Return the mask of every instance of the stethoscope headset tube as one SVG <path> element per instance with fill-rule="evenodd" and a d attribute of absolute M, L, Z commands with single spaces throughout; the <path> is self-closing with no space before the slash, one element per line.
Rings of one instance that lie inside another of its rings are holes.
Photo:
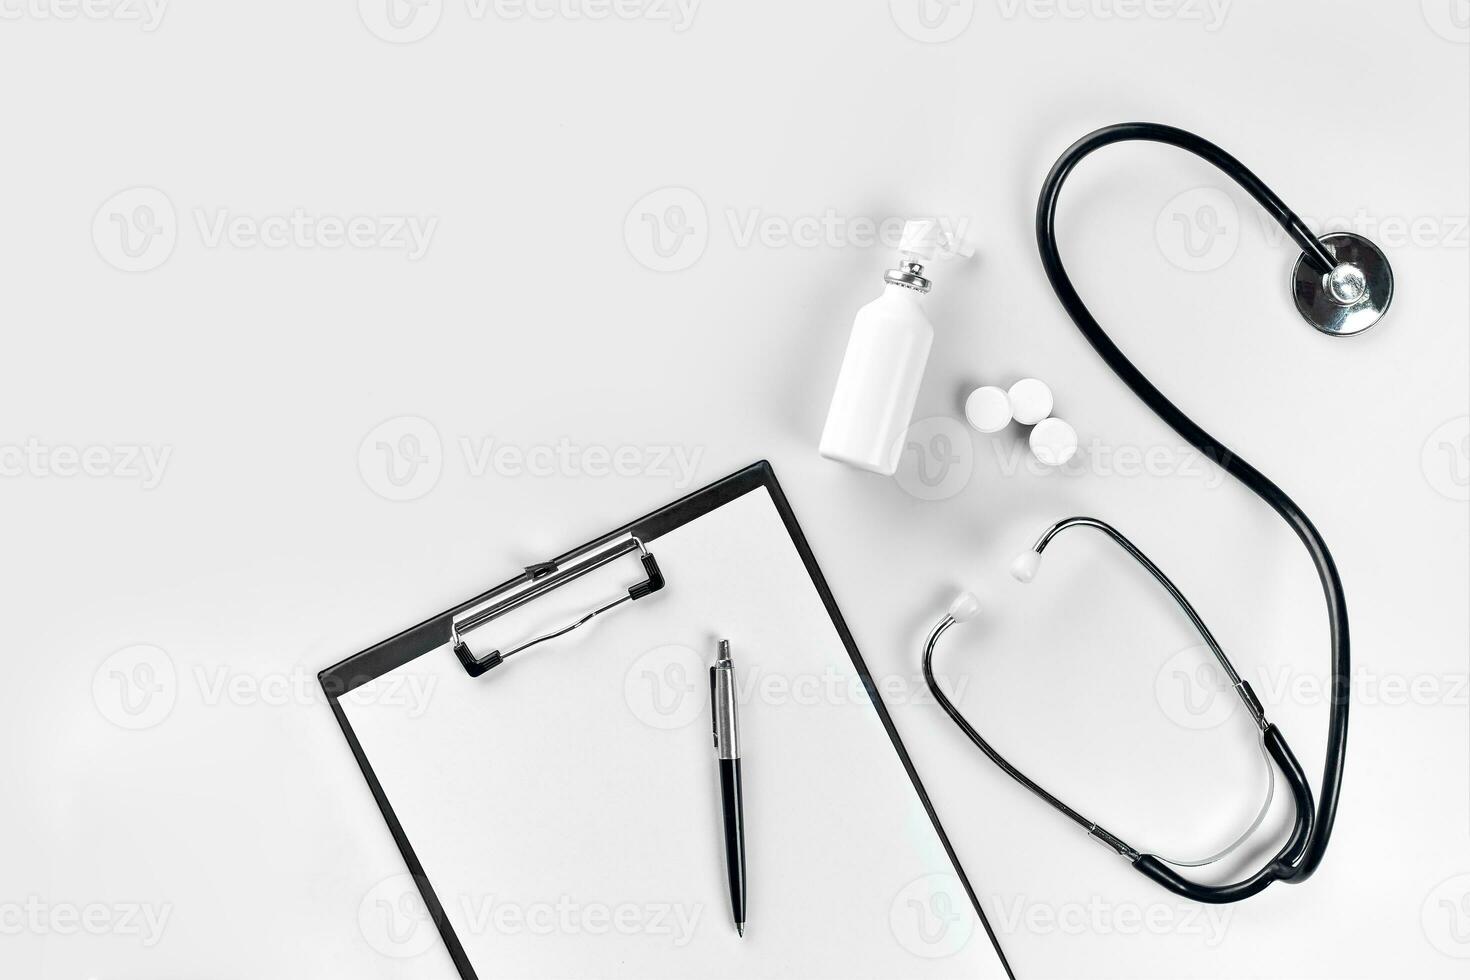
<path fill-rule="evenodd" d="M 1213 164 L 1250 194 L 1301 248 L 1303 264 L 1326 278 L 1340 267 L 1334 254 L 1256 175 L 1223 149 L 1187 131 L 1152 123 L 1125 123 L 1096 130 L 1064 151 L 1045 179 L 1036 212 L 1036 235 L 1042 264 L 1058 299 L 1084 337 L 1120 379 L 1150 408 L 1183 438 L 1264 501 L 1290 526 L 1306 549 L 1318 573 L 1328 612 L 1332 681 L 1327 745 L 1319 801 L 1280 730 L 1268 721 L 1259 701 L 1237 674 L 1193 608 L 1163 572 L 1115 529 L 1092 518 L 1075 518 L 1053 525 L 1033 550 L 1038 557 L 1054 535 L 1070 526 L 1088 526 L 1105 532 L 1153 575 L 1188 615 L 1215 654 L 1260 729 L 1265 750 L 1290 787 L 1297 815 L 1285 844 L 1264 867 L 1248 877 L 1228 884 L 1206 885 L 1185 877 L 1156 855 L 1141 852 L 1068 806 L 1008 762 L 971 726 L 934 681 L 932 658 L 937 641 L 957 620 L 953 608 L 930 633 L 923 655 L 924 678 L 943 710 L 993 763 L 1030 791 L 1133 864 L 1134 868 L 1173 893 L 1205 903 L 1230 903 L 1255 895 L 1275 881 L 1298 883 L 1310 877 L 1323 861 L 1338 807 L 1345 756 L 1350 692 L 1350 650 L 1348 616 L 1341 580 L 1328 547 L 1306 514 L 1273 482 L 1199 426 L 1157 389 L 1113 342 L 1082 301 L 1066 271 L 1057 244 L 1055 221 L 1061 187 L 1076 165 L 1092 152 L 1117 142 L 1150 141 L 1181 148 Z M 1380 316 L 1390 297 L 1374 296 Z"/>

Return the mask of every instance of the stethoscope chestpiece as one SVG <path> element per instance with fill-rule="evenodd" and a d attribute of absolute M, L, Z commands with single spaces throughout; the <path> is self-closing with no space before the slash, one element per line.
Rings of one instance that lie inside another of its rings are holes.
<path fill-rule="evenodd" d="M 1333 233 L 1321 237 L 1321 241 L 1336 259 L 1337 265 L 1327 273 L 1321 272 L 1306 253 L 1301 254 L 1294 268 L 1292 287 L 1296 307 L 1306 321 L 1321 332 L 1335 336 L 1347 336 L 1362 333 L 1384 317 L 1392 301 L 1394 282 L 1391 266 L 1382 251 L 1366 238 L 1352 233 Z"/>

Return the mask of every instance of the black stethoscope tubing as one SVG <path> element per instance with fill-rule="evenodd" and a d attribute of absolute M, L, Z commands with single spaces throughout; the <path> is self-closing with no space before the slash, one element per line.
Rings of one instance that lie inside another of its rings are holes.
<path fill-rule="evenodd" d="M 1327 545 L 1308 517 L 1282 489 L 1193 421 L 1154 386 L 1118 348 L 1084 304 L 1065 269 L 1057 244 L 1055 222 L 1061 187 L 1077 164 L 1096 150 L 1119 142 L 1148 141 L 1177 147 L 1210 162 L 1247 191 L 1287 232 L 1312 266 L 1325 275 L 1337 264 L 1331 252 L 1256 175 L 1223 149 L 1185 130 L 1153 123 L 1127 123 L 1101 128 L 1077 141 L 1062 154 L 1045 179 L 1038 203 L 1035 228 L 1041 261 L 1055 293 L 1075 325 L 1115 374 L 1157 415 L 1188 442 L 1264 501 L 1289 525 L 1306 548 L 1320 578 L 1329 617 L 1332 683 L 1326 755 L 1317 803 L 1302 768 L 1277 727 L 1258 714 L 1264 747 L 1289 784 L 1297 812 L 1292 831 L 1270 862 L 1249 877 L 1228 884 L 1208 885 L 1186 878 L 1155 855 L 1143 853 L 1097 825 L 1036 784 L 991 747 L 940 690 L 933 677 L 931 661 L 936 640 L 954 622 L 947 618 L 929 637 L 923 660 L 925 678 L 940 704 L 971 741 L 1008 775 L 1128 860 L 1141 873 L 1173 892 L 1198 902 L 1230 903 L 1255 895 L 1275 881 L 1301 882 L 1313 875 L 1324 857 L 1338 808 L 1345 755 L 1350 691 L 1350 651 L 1348 617 L 1341 580 Z M 1135 554 L 1184 604 L 1188 606 L 1151 562 Z"/>

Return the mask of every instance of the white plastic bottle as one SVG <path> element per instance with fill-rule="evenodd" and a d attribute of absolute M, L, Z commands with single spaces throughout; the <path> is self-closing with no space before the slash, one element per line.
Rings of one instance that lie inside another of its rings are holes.
<path fill-rule="evenodd" d="M 866 470 L 891 475 L 896 472 L 933 340 L 933 328 L 924 311 L 923 301 L 933 284 L 924 276 L 925 266 L 937 259 L 957 255 L 968 257 L 973 251 L 942 230 L 936 221 L 908 221 L 901 239 L 899 268 L 886 272 L 884 293 L 857 313 L 820 444 L 820 455 Z"/>

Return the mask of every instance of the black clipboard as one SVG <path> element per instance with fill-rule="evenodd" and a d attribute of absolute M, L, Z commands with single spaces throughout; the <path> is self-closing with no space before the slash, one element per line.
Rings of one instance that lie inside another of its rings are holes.
<path fill-rule="evenodd" d="M 656 551 L 657 538 L 753 491 L 766 489 L 848 654 L 954 870 L 1008 977 L 1015 976 L 995 933 L 958 858 L 788 502 L 768 461 L 760 461 L 549 561 L 526 568 L 520 575 L 372 646 L 320 672 L 318 678 L 328 702 L 424 902 L 426 908 L 463 980 L 478 980 L 478 976 L 361 745 L 341 705 L 340 698 L 383 675 L 452 642 L 467 673 L 476 678 L 499 663 L 497 652 L 476 656 L 456 642 L 456 626 L 464 617 L 504 607 L 509 598 L 530 593 L 538 596 L 558 584 L 558 576 L 574 578 L 588 564 L 629 552 L 626 541 L 637 542 L 638 550 Z M 635 589 L 644 596 L 662 586 L 661 575 L 645 553 L 643 564 L 649 580 Z"/>

